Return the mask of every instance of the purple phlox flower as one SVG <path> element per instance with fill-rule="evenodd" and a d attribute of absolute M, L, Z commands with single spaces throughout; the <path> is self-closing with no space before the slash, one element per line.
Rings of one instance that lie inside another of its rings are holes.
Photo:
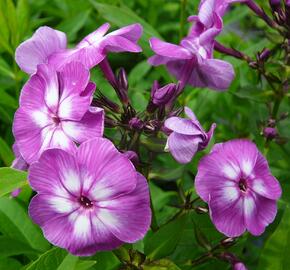
<path fill-rule="evenodd" d="M 226 90 L 229 86 L 234 77 L 234 71 L 232 65 L 228 62 L 216 59 L 213 59 L 214 37 L 219 34 L 222 28 L 222 19 L 214 13 L 214 23 L 212 27 L 206 30 L 201 24 L 195 24 L 203 27 L 196 29 L 181 41 L 179 45 L 168 43 L 155 38 L 150 38 L 150 47 L 157 54 L 149 58 L 148 62 L 153 66 L 166 65 L 169 72 L 175 76 L 177 80 L 181 80 L 181 89 L 187 84 L 188 84 L 194 87 L 208 87 L 217 90 Z"/>
<path fill-rule="evenodd" d="M 27 163 L 31 164 L 32 162 L 37 160 L 41 153 L 48 148 L 60 148 L 71 152 L 75 152 L 76 148 L 75 142 L 81 143 L 88 139 L 103 135 L 104 121 L 104 110 L 96 107 L 90 107 L 95 86 L 92 82 L 89 82 L 90 74 L 88 70 L 79 62 L 72 62 L 67 64 L 57 73 L 50 65 L 44 64 L 38 65 L 37 71 L 28 81 L 23 87 L 20 98 L 20 106 L 15 114 L 13 126 L 13 132 L 15 140 L 21 154 Z"/>
<path fill-rule="evenodd" d="M 239 236 L 247 230 L 254 235 L 259 235 L 263 233 L 266 226 L 272 222 L 276 216 L 277 210 L 276 200 L 281 196 L 281 189 L 278 181 L 271 174 L 266 160 L 258 150 L 255 144 L 248 140 L 244 139 L 236 139 L 224 143 L 216 144 L 210 153 L 201 159 L 198 166 L 198 172 L 195 181 L 195 188 L 200 197 L 209 204 L 211 218 L 214 224 L 219 231 L 230 237 L 234 237 Z"/>
<path fill-rule="evenodd" d="M 28 169 L 29 165 L 23 158 L 20 152 L 16 143 L 14 143 L 13 146 L 12 146 L 15 158 L 12 163 L 10 167 L 18 170 L 26 171 Z M 20 194 L 21 190 L 22 189 L 18 188 L 11 192 L 11 196 L 13 197 L 17 197 Z"/>
<path fill-rule="evenodd" d="M 212 137 L 216 124 L 212 124 L 210 130 L 206 133 L 194 114 L 188 107 L 185 107 L 185 113 L 189 119 L 186 119 L 178 117 L 172 117 L 167 119 L 164 124 L 165 128 L 166 128 L 172 131 L 168 138 L 167 143 L 165 149 L 170 151 L 173 157 L 180 163 L 187 163 L 191 161 L 196 152 L 202 150 L 206 148 Z"/>
<path fill-rule="evenodd" d="M 130 150 L 128 151 L 127 151 L 123 153 L 134 165 L 135 166 L 137 166 L 139 163 L 139 158 L 136 152 Z"/>
<path fill-rule="evenodd" d="M 39 160 L 31 165 L 29 171 L 29 182 L 33 189 L 38 193 L 32 200 L 29 207 L 29 213 L 34 222 L 42 228 L 44 235 L 53 245 L 67 249 L 70 253 L 80 256 L 88 256 L 102 250 L 112 250 L 125 242 L 132 243 L 143 238 L 150 226 L 151 216 L 149 189 L 146 179 L 136 171 L 133 165 L 125 155 L 120 153 L 109 140 L 102 138 L 96 138 L 82 143 L 74 156 L 60 149 L 49 149 L 42 154 Z"/>
<path fill-rule="evenodd" d="M 137 44 L 138 39 L 142 36 L 142 26 L 139 24 L 134 24 L 123 27 L 106 35 L 105 35 L 111 26 L 107 23 L 105 23 L 95 31 L 87 36 L 73 49 L 67 49 L 67 41 L 65 33 L 58 31 L 46 26 L 39 28 L 30 39 L 27 40 L 20 44 L 16 51 L 15 57 L 17 62 L 21 69 L 27 73 L 31 74 L 36 73 L 37 65 L 43 63 L 49 63 L 54 65 L 58 70 L 66 63 L 74 61 L 82 62 L 87 68 L 91 68 L 101 62 L 106 56 L 107 52 L 139 52 L 143 50 Z"/>
<path fill-rule="evenodd" d="M 234 270 L 247 270 L 246 265 L 245 267 L 244 263 L 240 262 L 236 262 L 235 264 L 234 262 L 233 269 Z"/>

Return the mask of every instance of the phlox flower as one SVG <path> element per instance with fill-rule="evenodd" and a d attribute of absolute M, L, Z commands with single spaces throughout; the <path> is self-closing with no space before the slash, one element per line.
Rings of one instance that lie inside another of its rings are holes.
<path fill-rule="evenodd" d="M 209 204 L 211 218 L 214 224 L 219 231 L 230 237 L 234 237 L 239 236 L 247 230 L 254 235 L 259 235 L 263 233 L 266 226 L 274 220 L 277 212 L 277 200 L 281 195 L 281 189 L 278 181 L 271 174 L 266 160 L 258 150 L 255 144 L 248 140 L 242 139 L 236 139 L 224 143 L 216 144 L 211 152 L 200 160 L 195 181 L 195 188 L 200 197 Z"/>
<path fill-rule="evenodd" d="M 155 66 L 161 65 L 165 65 L 171 74 L 175 76 L 177 80 L 181 80 L 182 86 L 188 84 L 194 87 L 207 87 L 216 90 L 226 90 L 230 85 L 234 77 L 234 71 L 232 65 L 225 61 L 213 58 L 214 38 L 221 32 L 223 27 L 222 16 L 226 9 L 229 3 L 235 1 L 205 0 L 200 3 L 198 15 L 191 16 L 187 19 L 193 23 L 188 35 L 177 45 L 165 42 L 155 38 L 150 38 L 150 43 L 151 49 L 157 54 L 148 59 L 149 63 Z"/>
<path fill-rule="evenodd" d="M 27 163 L 31 163 L 37 160 L 41 153 L 48 148 L 60 148 L 74 153 L 76 149 L 76 143 L 81 143 L 88 139 L 95 137 L 102 136 L 104 127 L 104 110 L 96 107 L 90 107 L 92 99 L 92 94 L 95 89 L 95 85 L 89 81 L 90 75 L 89 71 L 80 63 L 76 62 L 67 63 L 58 73 L 50 65 L 44 64 L 38 65 L 37 71 L 28 81 L 24 86 L 21 92 L 19 109 L 16 111 L 13 124 L 13 132 L 17 146 L 21 155 Z"/>
<path fill-rule="evenodd" d="M 187 163 L 191 161 L 196 152 L 202 150 L 206 148 L 211 139 L 213 135 L 214 130 L 217 125 L 213 124 L 208 132 L 204 131 L 204 130 L 196 117 L 189 107 L 185 107 L 185 113 L 189 119 L 185 119 L 180 117 L 171 117 L 166 120 L 164 124 L 165 128 L 171 132 L 167 140 L 166 149 L 168 149 L 174 158 L 180 163 Z"/>
<path fill-rule="evenodd" d="M 19 45 L 15 54 L 16 61 L 20 68 L 27 73 L 32 74 L 36 72 L 38 64 L 44 63 L 48 63 L 59 69 L 66 63 L 74 61 L 82 62 L 85 67 L 91 68 L 100 63 L 106 56 L 108 52 L 139 52 L 143 50 L 136 44 L 142 34 L 142 26 L 139 24 L 133 24 L 121 28 L 108 34 L 106 34 L 110 27 L 109 23 L 106 23 L 80 41 L 75 48 L 67 49 L 67 39 L 65 33 L 46 26 L 41 27 L 37 29 L 33 36 Z"/>
<path fill-rule="evenodd" d="M 67 249 L 70 253 L 80 256 L 88 256 L 93 254 L 97 251 L 114 249 L 125 242 L 132 243 L 142 239 L 150 226 L 151 216 L 149 190 L 146 179 L 136 171 L 133 165 L 125 155 L 120 153 L 109 140 L 102 138 L 96 138 L 82 143 L 74 156 L 60 149 L 49 149 L 42 154 L 39 160 L 31 165 L 29 171 L 29 182 L 33 189 L 38 193 L 32 200 L 29 207 L 29 213 L 34 222 L 41 226 L 45 237 L 53 244 L 59 247 Z"/>

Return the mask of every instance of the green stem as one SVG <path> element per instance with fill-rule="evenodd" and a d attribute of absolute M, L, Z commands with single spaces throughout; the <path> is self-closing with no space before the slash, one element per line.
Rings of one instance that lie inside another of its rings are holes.
<path fill-rule="evenodd" d="M 181 0 L 180 18 L 180 24 L 179 39 L 180 41 L 183 37 L 185 32 L 185 20 L 186 14 L 185 9 L 186 11 L 187 0 Z"/>

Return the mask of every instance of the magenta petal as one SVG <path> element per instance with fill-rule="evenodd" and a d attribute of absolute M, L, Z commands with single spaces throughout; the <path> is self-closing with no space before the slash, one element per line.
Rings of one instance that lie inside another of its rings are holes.
<path fill-rule="evenodd" d="M 37 66 L 37 76 L 39 76 L 43 81 L 44 87 L 43 92 L 44 90 L 44 99 L 46 104 L 50 110 L 54 113 L 56 112 L 58 108 L 59 96 L 59 86 L 57 73 L 55 69 L 51 66 L 46 64 L 42 64 Z"/>
<path fill-rule="evenodd" d="M 125 195 L 109 201 L 104 201 L 99 204 L 103 207 L 98 213 L 98 218 L 106 225 L 115 236 L 122 241 L 132 243 L 137 241 L 144 237 L 149 228 L 151 221 L 151 216 L 150 201 L 148 185 L 146 179 L 142 175 L 138 173 L 137 181 L 137 185 L 134 191 Z"/>
<path fill-rule="evenodd" d="M 54 53 L 66 48 L 66 35 L 62 32 L 58 31 L 46 26 L 38 28 L 34 34 L 31 38 L 20 44 L 16 50 L 15 55 L 16 61 L 20 68 L 27 73 L 31 74 L 35 72 L 38 64 L 45 63 L 47 62 L 48 57 Z"/>
<path fill-rule="evenodd" d="M 274 220 L 277 213 L 277 204 L 275 200 L 271 200 L 263 197 L 257 194 L 248 194 L 244 199 L 244 207 L 245 223 L 248 231 L 254 235 L 261 235 L 264 231 L 266 226 L 270 224 Z"/>
<path fill-rule="evenodd" d="M 104 126 L 104 113 L 103 109 L 95 107 L 90 107 L 89 111 L 86 113 L 80 121 L 62 121 L 62 127 L 67 136 L 71 137 L 75 142 L 81 143 L 86 141 L 86 140 L 94 138 L 103 136 Z"/>
<path fill-rule="evenodd" d="M 132 24 L 121 28 L 110 33 L 109 35 L 116 35 L 121 36 L 131 41 L 136 43 L 140 38 L 142 36 L 143 28 L 141 24 L 135 23 L 137 24 Z"/>
<path fill-rule="evenodd" d="M 168 138 L 168 142 L 169 150 L 174 158 L 180 163 L 184 164 L 190 162 L 193 157 L 197 151 L 198 147 L 198 144 L 202 141 L 200 137 L 192 135 L 184 135 L 174 132 L 170 134 Z"/>
<path fill-rule="evenodd" d="M 80 94 L 85 89 L 89 82 L 90 74 L 89 70 L 83 66 L 80 62 L 71 62 L 67 64 L 63 66 L 63 67 L 59 73 L 60 86 L 61 94 L 61 101 L 68 97 L 70 95 L 76 94 Z"/>
<path fill-rule="evenodd" d="M 105 34 L 106 34 L 110 27 L 110 24 L 108 23 L 104 23 L 106 24 L 101 25 L 98 29 L 88 35 L 80 42 L 79 43 L 76 47 L 76 48 L 80 49 L 85 47 L 90 46 L 94 44 L 99 44 L 102 40 Z"/>
<path fill-rule="evenodd" d="M 158 55 L 154 55 L 152 56 L 148 59 L 148 63 L 153 66 L 157 66 L 167 64 L 171 59 L 168 57 L 166 57 Z"/>
<path fill-rule="evenodd" d="M 51 194 L 63 197 L 69 197 L 74 195 L 78 195 L 81 185 L 81 181 L 79 177 L 79 168 L 73 156 L 70 154 L 60 149 L 47 149 L 40 157 L 38 162 L 33 163 L 30 167 L 29 172 L 29 182 L 32 188 L 40 193 Z"/>
<path fill-rule="evenodd" d="M 123 193 L 128 193 L 135 189 L 137 180 L 134 166 L 125 155 L 121 154 L 109 140 L 104 138 L 97 138 L 81 143 L 77 153 L 78 163 L 87 167 L 88 175 L 84 171 L 83 180 L 86 184 L 82 189 L 96 200 L 103 200 L 115 197 Z"/>
<path fill-rule="evenodd" d="M 142 51 L 141 47 L 135 43 L 121 36 L 108 35 L 108 36 L 104 38 L 104 39 L 101 43 L 100 47 L 106 52 L 136 52 L 134 53 L 140 52 Z"/>
<path fill-rule="evenodd" d="M 151 38 L 150 41 L 150 45 L 153 51 L 158 55 L 174 59 L 189 59 L 192 57 L 191 53 L 182 47 L 178 45 L 176 45 L 162 41 L 156 38 Z"/>
<path fill-rule="evenodd" d="M 199 20 L 208 28 L 209 28 L 212 26 L 213 22 L 213 16 L 215 8 L 215 1 L 217 0 L 209 0 L 201 2 L 201 3 L 199 7 L 199 11 L 198 16 Z"/>
<path fill-rule="evenodd" d="M 280 198 L 281 196 L 282 191 L 279 183 L 276 178 L 269 174 L 270 175 L 265 176 L 262 178 L 256 178 L 252 180 L 249 184 L 252 190 L 256 193 L 260 195 L 269 199 L 276 200 Z"/>
<path fill-rule="evenodd" d="M 167 128 L 178 133 L 186 135 L 199 135 L 201 134 L 201 130 L 194 124 L 192 120 L 188 119 L 184 119 L 179 117 L 171 117 L 167 119 L 164 124 L 166 128 Z"/>
<path fill-rule="evenodd" d="M 208 59 L 199 64 L 199 72 L 201 72 L 202 76 L 202 80 L 207 87 L 217 90 L 226 90 L 230 85 L 235 75 L 234 70 L 231 64 L 227 62 L 221 60 L 213 59 Z"/>
<path fill-rule="evenodd" d="M 226 235 L 230 237 L 235 237 L 239 236 L 245 232 L 246 228 L 244 220 L 243 207 L 243 200 L 240 198 L 234 200 L 230 199 L 233 197 L 236 198 L 236 196 L 225 196 L 226 189 L 218 189 L 210 194 L 210 198 L 209 203 L 211 218 L 214 224 L 219 231 Z"/>

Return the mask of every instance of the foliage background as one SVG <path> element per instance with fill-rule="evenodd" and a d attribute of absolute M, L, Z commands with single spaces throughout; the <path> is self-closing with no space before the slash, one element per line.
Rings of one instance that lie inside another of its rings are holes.
<path fill-rule="evenodd" d="M 20 71 L 14 60 L 15 48 L 24 40 L 30 37 L 38 26 L 47 25 L 67 33 L 69 44 L 72 46 L 107 20 L 115 28 L 132 23 L 139 22 L 144 26 L 144 34 L 140 42 L 144 51 L 140 54 L 110 54 L 109 60 L 115 70 L 123 66 L 129 75 L 130 90 L 129 94 L 135 108 L 140 112 L 145 109 L 153 80 L 157 79 L 164 84 L 173 81 L 163 68 L 151 68 L 145 60 L 152 54 L 147 39 L 153 36 L 161 37 L 170 42 L 177 43 L 186 32 L 189 26 L 186 22 L 186 17 L 196 13 L 199 0 L 106 0 L 102 1 L 68 0 L 0 0 L 0 165 L 9 167 L 14 157 L 11 148 L 14 141 L 11 129 L 14 113 L 18 106 L 18 98 L 22 86 L 27 79 L 27 75 Z M 131 255 L 137 264 L 144 259 L 138 254 L 127 254 L 127 250 L 133 247 L 155 262 L 148 263 L 143 269 L 230 269 L 228 263 L 212 259 L 203 264 L 193 267 L 190 262 L 206 253 L 209 245 L 216 245 L 224 236 L 218 233 L 210 221 L 208 215 L 202 215 L 190 210 L 172 222 L 167 222 L 179 211 L 175 206 L 181 203 L 180 193 L 194 191 L 193 183 L 198 160 L 205 153 L 200 153 L 187 166 L 180 166 L 167 154 L 161 154 L 157 156 L 149 176 L 151 191 L 159 230 L 155 232 L 150 231 L 144 240 L 120 250 L 118 254 L 111 252 L 101 252 L 92 257 L 84 258 L 75 257 L 60 249 L 52 247 L 43 237 L 40 229 L 31 222 L 27 214 L 27 206 L 32 193 L 28 186 L 23 183 L 24 187 L 19 197 L 13 200 L 7 195 L 0 197 L 0 269 L 6 270 L 27 269 L 73 269 L 77 270 L 94 269 L 106 270 L 119 269 L 120 263 L 118 256 L 124 258 Z M 269 86 L 264 80 L 260 81 L 257 73 L 244 62 L 217 53 L 218 58 L 225 59 L 233 64 L 236 72 L 236 78 L 227 92 L 219 93 L 206 89 L 194 89 L 189 86 L 179 100 L 180 105 L 187 105 L 194 111 L 206 129 L 213 122 L 218 123 L 214 140 L 220 142 L 239 137 L 251 138 L 267 156 L 273 174 L 279 179 L 283 189 L 283 195 L 279 203 L 279 211 L 275 222 L 269 226 L 261 237 L 253 237 L 247 234 L 240 238 L 235 245 L 227 250 L 235 253 L 251 269 L 266 270 L 289 269 L 290 261 L 289 251 L 290 235 L 290 191 L 289 180 L 290 170 L 289 119 L 279 122 L 278 129 L 284 144 L 271 142 L 267 148 L 261 133 L 263 124 L 269 117 L 267 105 L 273 98 L 273 94 Z M 277 34 L 268 28 L 264 22 L 256 17 L 247 7 L 237 4 L 224 17 L 224 29 L 218 40 L 225 45 L 242 51 L 253 57 L 265 47 L 274 48 L 279 41 Z M 117 99 L 112 88 L 103 78 L 97 67 L 92 72 L 92 78 L 103 93 L 116 101 Z M 279 114 L 290 110 L 289 93 L 280 104 Z M 279 76 L 280 68 L 278 61 L 269 61 L 268 68 Z M 107 130 L 106 134 L 113 140 L 118 139 L 112 130 Z M 261 0 L 259 2 L 268 12 L 269 8 L 267 1 Z M 0 182 L 0 190 L 6 185 Z"/>

